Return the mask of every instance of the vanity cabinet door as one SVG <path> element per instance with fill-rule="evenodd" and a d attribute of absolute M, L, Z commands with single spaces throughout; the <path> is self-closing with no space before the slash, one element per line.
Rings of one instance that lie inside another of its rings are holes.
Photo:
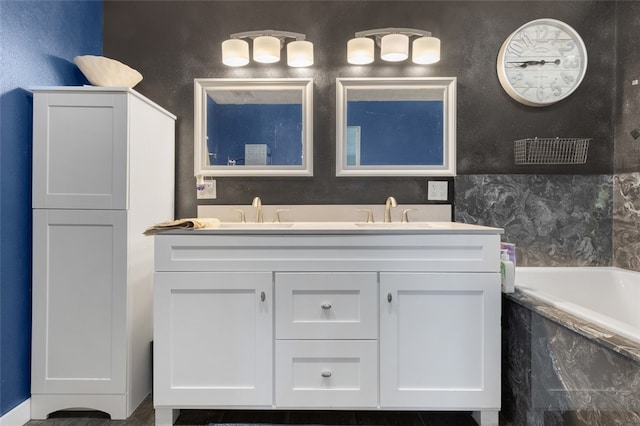
<path fill-rule="evenodd" d="M 278 407 L 310 408 L 363 407 L 373 408 L 377 407 L 378 389 L 378 376 L 376 372 L 378 364 L 378 342 L 374 340 L 276 340 L 276 351 L 275 402 Z"/>
<path fill-rule="evenodd" d="M 425 409 L 478 409 L 500 407 L 500 281 L 498 273 L 380 273 L 380 403 L 382 408 L 407 407 Z"/>
<path fill-rule="evenodd" d="M 378 339 L 377 298 L 377 274 L 373 272 L 323 273 L 318 272 L 290 273 L 279 273 L 275 273 L 276 292 L 276 304 L 278 308 L 275 314 L 276 332 L 276 339 Z"/>
<path fill-rule="evenodd" d="M 124 209 L 128 207 L 127 166 L 128 141 L 131 127 L 128 121 L 128 98 L 126 93 L 72 93 L 58 92 L 38 92 L 34 95 L 33 158 L 33 208 L 95 209 Z M 159 126 L 157 118 L 146 127 Z"/>
<path fill-rule="evenodd" d="M 126 237 L 127 231 L 126 212 L 102 210 L 33 210 L 33 279 L 32 392 L 37 410 L 48 404 L 40 402 L 42 395 L 56 395 L 113 394 L 124 393 L 126 388 L 127 352 L 126 302 L 127 294 L 127 270 Z"/>
<path fill-rule="evenodd" d="M 154 275 L 154 403 L 155 407 L 170 406 L 272 406 L 273 337 L 272 272 L 162 272 Z"/>

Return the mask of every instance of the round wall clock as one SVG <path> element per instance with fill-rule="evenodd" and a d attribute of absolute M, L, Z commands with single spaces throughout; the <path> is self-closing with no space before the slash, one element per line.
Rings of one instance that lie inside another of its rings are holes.
<path fill-rule="evenodd" d="M 504 41 L 497 58 L 497 74 L 502 87 L 512 98 L 528 106 L 546 106 L 564 99 L 577 89 L 584 77 L 587 67 L 587 52 L 584 43 L 579 35 L 572 27 L 561 21 L 553 19 L 537 19 L 523 25 L 515 31 Z"/>

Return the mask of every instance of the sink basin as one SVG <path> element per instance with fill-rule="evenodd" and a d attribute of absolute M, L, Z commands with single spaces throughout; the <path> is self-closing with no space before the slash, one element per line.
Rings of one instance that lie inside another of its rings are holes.
<path fill-rule="evenodd" d="M 224 229 L 274 229 L 291 228 L 293 225 L 293 223 L 251 223 L 229 222 L 223 222 L 217 227 Z"/>

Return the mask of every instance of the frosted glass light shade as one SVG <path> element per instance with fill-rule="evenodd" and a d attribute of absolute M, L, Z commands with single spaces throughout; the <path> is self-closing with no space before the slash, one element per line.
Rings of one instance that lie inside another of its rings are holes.
<path fill-rule="evenodd" d="M 305 67 L 313 65 L 314 59 L 313 44 L 308 41 L 292 41 L 287 46 L 287 64 L 291 67 Z"/>
<path fill-rule="evenodd" d="M 363 65 L 372 63 L 374 60 L 374 43 L 373 39 L 362 37 L 357 37 L 348 41 L 347 48 L 347 57 L 348 63 L 356 65 Z"/>
<path fill-rule="evenodd" d="M 254 61 L 262 63 L 274 63 L 280 61 L 280 54 L 281 46 L 280 41 L 278 38 L 271 36 L 258 36 L 253 41 L 253 57 Z"/>
<path fill-rule="evenodd" d="M 421 37 L 413 41 L 412 50 L 412 61 L 417 64 L 432 64 L 438 62 L 440 59 L 440 40 L 435 37 Z"/>
<path fill-rule="evenodd" d="M 229 39 L 222 42 L 222 61 L 224 65 L 235 67 L 247 65 L 249 62 L 249 47 L 246 41 L 238 39 Z"/>
<path fill-rule="evenodd" d="M 409 36 L 402 34 L 389 34 L 382 37 L 381 44 L 381 58 L 386 61 L 395 62 L 406 60 L 408 58 L 409 42 Z"/>

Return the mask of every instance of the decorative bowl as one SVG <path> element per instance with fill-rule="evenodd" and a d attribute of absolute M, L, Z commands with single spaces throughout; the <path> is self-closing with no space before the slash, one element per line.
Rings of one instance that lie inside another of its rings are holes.
<path fill-rule="evenodd" d="M 143 76 L 136 70 L 116 60 L 101 56 L 85 55 L 83 56 L 75 56 L 74 61 L 81 71 L 92 85 L 98 86 L 115 87 L 127 87 L 132 88 L 142 80 Z"/>

